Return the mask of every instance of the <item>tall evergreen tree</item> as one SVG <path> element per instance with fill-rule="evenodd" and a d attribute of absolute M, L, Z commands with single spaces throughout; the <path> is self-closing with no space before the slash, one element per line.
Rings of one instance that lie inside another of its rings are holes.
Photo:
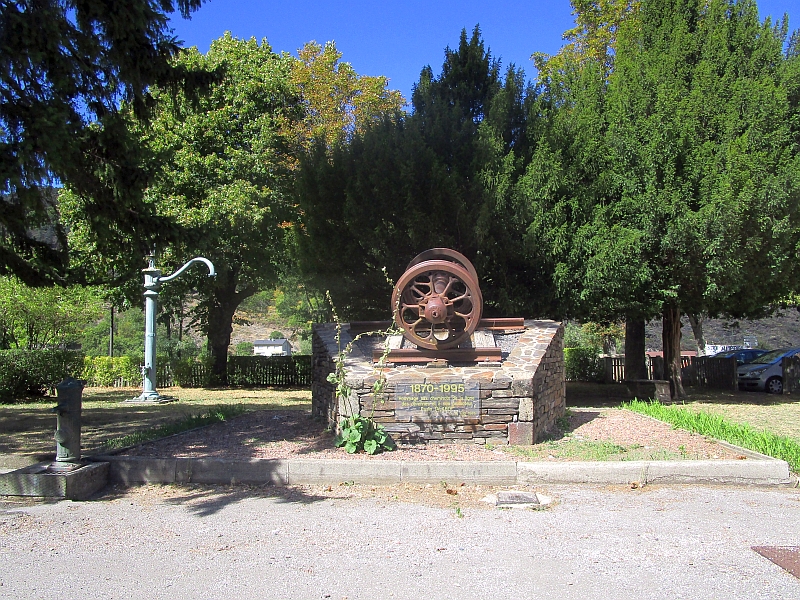
<path fill-rule="evenodd" d="M 502 77 L 499 62 L 492 58 L 476 27 L 471 36 L 462 30 L 457 50 L 447 48 L 441 72 L 437 77 L 429 66 L 423 69 L 412 96 L 413 114 L 385 120 L 329 154 L 321 144 L 302 166 L 296 195 L 304 213 L 298 231 L 298 245 L 303 271 L 320 285 L 330 289 L 337 305 L 348 318 L 387 315 L 389 292 L 380 269 L 385 266 L 394 280 L 400 277 L 411 257 L 431 247 L 452 247 L 474 261 L 482 278 L 481 287 L 489 311 L 523 310 L 531 284 L 530 269 L 526 269 L 522 243 L 523 216 L 513 205 L 512 190 L 528 152 L 525 121 L 529 91 L 522 72 L 510 66 Z"/>
<path fill-rule="evenodd" d="M 67 265 L 66 240 L 49 187 L 68 184 L 82 196 L 85 211 L 101 245 L 113 249 L 120 236 L 133 238 L 145 244 L 155 229 L 166 226 L 141 199 L 149 175 L 142 166 L 143 150 L 131 136 L 119 109 L 122 102 L 130 104 L 138 116 L 145 116 L 150 103 L 149 86 L 194 85 L 201 82 L 170 61 L 179 47 L 168 26 L 168 15 L 177 7 L 185 18 L 201 5 L 202 0 L 133 0 L 117 3 L 98 0 L 1 0 L 0 5 L 0 221 L 0 274 L 14 273 L 31 285 L 62 281 Z"/>
<path fill-rule="evenodd" d="M 798 241 L 797 146 L 791 142 L 791 105 L 785 80 L 782 51 L 787 28 L 759 22 L 754 2 L 677 0 L 669 2 L 644 1 L 635 19 L 624 20 L 618 30 L 615 60 L 606 84 L 599 84 L 588 109 L 574 110 L 585 97 L 581 77 L 565 87 L 566 131 L 580 131 L 576 145 L 552 143 L 549 160 L 562 167 L 547 179 L 531 179 L 525 189 L 543 220 L 532 232 L 554 242 L 556 281 L 565 296 L 567 286 L 580 291 L 572 296 L 571 304 L 595 315 L 627 315 L 632 309 L 648 317 L 662 314 L 665 360 L 675 396 L 683 395 L 680 373 L 680 314 L 723 313 L 740 316 L 757 314 L 795 285 L 794 253 Z M 567 180 L 560 173 L 575 173 L 575 163 L 562 159 L 561 152 L 573 146 L 584 159 L 578 162 L 578 174 L 589 175 L 590 191 L 582 202 L 579 182 L 573 180 L 546 205 L 540 201 L 555 182 Z M 533 162 L 528 177 L 546 172 L 546 156 Z M 581 124 L 587 115 L 594 115 L 597 135 L 589 135 Z M 570 227 L 578 233 L 559 247 L 557 232 Z M 551 182 L 543 194 L 535 184 Z"/>

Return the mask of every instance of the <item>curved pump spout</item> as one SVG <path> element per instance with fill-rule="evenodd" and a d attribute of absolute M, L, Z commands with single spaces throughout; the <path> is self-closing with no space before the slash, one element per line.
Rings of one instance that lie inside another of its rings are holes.
<path fill-rule="evenodd" d="M 171 275 L 166 277 L 158 277 L 157 280 L 160 283 L 171 281 L 180 275 L 194 263 L 203 263 L 209 268 L 209 277 L 213 277 L 216 276 L 215 268 L 211 261 L 202 257 L 196 257 L 187 262 L 179 269 Z"/>

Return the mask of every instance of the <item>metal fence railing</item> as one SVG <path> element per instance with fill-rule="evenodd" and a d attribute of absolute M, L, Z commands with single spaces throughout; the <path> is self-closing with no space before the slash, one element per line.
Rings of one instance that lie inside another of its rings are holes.
<path fill-rule="evenodd" d="M 306 387 L 311 385 L 312 359 L 311 355 L 297 355 L 293 356 L 229 356 L 227 372 L 228 385 L 239 387 Z M 176 374 L 168 363 L 157 366 L 157 387 L 166 388 L 178 385 L 185 387 L 203 387 L 209 384 L 210 376 L 210 369 L 206 364 L 197 362 L 181 368 Z"/>

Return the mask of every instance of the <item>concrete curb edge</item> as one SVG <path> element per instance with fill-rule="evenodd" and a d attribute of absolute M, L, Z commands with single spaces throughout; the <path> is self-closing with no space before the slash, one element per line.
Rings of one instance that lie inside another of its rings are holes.
<path fill-rule="evenodd" d="M 326 485 L 346 482 L 370 484 L 421 483 L 459 483 L 503 486 L 521 484 L 559 483 L 624 484 L 670 483 L 687 484 L 700 483 L 746 485 L 789 485 L 792 481 L 787 462 L 780 460 L 736 460 L 585 462 L 440 461 L 415 461 L 324 459 L 260 459 L 236 460 L 205 458 L 158 458 L 107 455 L 91 457 L 87 460 L 109 462 L 109 482 L 130 485 L 146 483 L 170 483 L 306 485 Z"/>

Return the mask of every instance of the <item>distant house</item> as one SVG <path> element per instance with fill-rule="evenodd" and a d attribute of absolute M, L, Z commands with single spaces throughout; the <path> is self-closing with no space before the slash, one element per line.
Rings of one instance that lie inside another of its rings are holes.
<path fill-rule="evenodd" d="M 291 356 L 291 344 L 287 339 L 279 338 L 278 339 L 258 340 L 254 341 L 254 355 L 273 356 Z"/>

